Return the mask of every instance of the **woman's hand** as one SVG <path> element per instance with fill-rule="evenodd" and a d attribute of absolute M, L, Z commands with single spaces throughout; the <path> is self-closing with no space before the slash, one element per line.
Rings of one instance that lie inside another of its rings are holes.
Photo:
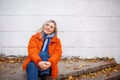
<path fill-rule="evenodd" d="M 41 70 L 45 70 L 49 68 L 51 65 L 51 63 L 47 61 L 41 61 L 38 63 L 38 67 L 39 66 Z"/>
<path fill-rule="evenodd" d="M 51 67 L 51 63 L 49 61 L 45 61 L 47 62 L 43 62 L 47 65 L 48 68 Z"/>
<path fill-rule="evenodd" d="M 44 61 L 40 61 L 38 64 L 38 65 L 40 68 L 40 70 L 46 70 L 48 68 Z"/>

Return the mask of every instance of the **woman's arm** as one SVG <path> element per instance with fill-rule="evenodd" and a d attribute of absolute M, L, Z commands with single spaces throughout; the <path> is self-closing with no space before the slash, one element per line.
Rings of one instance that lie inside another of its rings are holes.
<path fill-rule="evenodd" d="M 48 61 L 52 63 L 52 65 L 57 64 L 61 57 L 62 52 L 62 48 L 60 40 L 59 40 L 55 48 L 55 51 L 54 52 L 48 60 Z"/>
<path fill-rule="evenodd" d="M 39 54 L 38 44 L 36 40 L 38 39 L 34 36 L 36 35 L 33 35 L 30 39 L 28 46 L 28 56 L 37 66 L 39 61 L 40 63 L 41 59 L 38 54 Z"/>

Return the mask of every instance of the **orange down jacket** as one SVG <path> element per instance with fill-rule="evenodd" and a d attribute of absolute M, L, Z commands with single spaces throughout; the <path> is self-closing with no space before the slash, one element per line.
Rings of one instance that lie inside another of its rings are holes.
<path fill-rule="evenodd" d="M 23 70 L 25 70 L 29 62 L 32 61 L 37 65 L 35 66 L 38 66 L 38 62 L 41 61 L 41 57 L 40 59 L 39 54 L 41 50 L 43 43 L 43 38 L 41 34 L 40 33 L 36 33 L 38 34 L 33 35 L 30 40 L 28 46 L 28 55 L 26 59 L 23 64 Z M 51 64 L 52 74 L 52 78 L 56 78 L 58 73 L 58 68 L 57 64 L 60 59 L 62 53 L 62 49 L 60 39 L 59 40 L 57 36 L 54 36 L 51 40 L 49 45 L 48 48 L 48 52 L 50 56 L 51 57 L 47 60 L 50 62 L 51 62 L 52 66 Z"/>

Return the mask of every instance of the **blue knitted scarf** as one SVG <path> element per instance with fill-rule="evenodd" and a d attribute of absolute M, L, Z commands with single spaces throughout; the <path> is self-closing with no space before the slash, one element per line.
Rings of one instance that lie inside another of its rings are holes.
<path fill-rule="evenodd" d="M 43 35 L 44 39 L 44 44 L 42 50 L 43 51 L 45 51 L 46 47 L 47 48 L 50 41 L 53 37 L 55 34 L 53 33 L 49 35 L 48 35 L 44 33 L 44 37 Z"/>

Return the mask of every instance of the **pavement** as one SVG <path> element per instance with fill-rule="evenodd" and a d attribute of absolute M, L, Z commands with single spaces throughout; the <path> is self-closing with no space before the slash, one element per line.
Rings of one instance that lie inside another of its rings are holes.
<path fill-rule="evenodd" d="M 59 69 L 59 73 L 57 79 L 58 80 L 120 80 L 120 64 L 117 64 L 116 61 L 112 58 L 103 58 L 87 59 L 80 59 L 78 58 L 74 57 L 70 59 L 64 58 L 63 57 L 59 63 L 58 62 Z M 19 58 L 13 57 L 0 57 L 0 80 L 27 80 L 26 73 L 25 71 L 22 71 L 22 64 L 25 58 L 23 57 L 17 57 Z M 50 79 L 51 78 L 47 79 L 50 80 Z"/>

